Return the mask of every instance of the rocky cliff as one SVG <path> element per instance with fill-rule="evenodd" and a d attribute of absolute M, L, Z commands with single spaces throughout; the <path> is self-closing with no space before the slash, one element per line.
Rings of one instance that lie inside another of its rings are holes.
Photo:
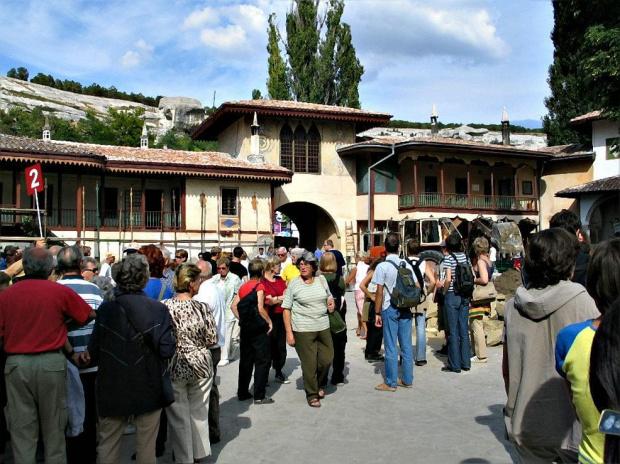
<path fill-rule="evenodd" d="M 102 118 L 107 115 L 110 108 L 121 109 L 130 109 L 141 108 L 145 109 L 145 119 L 150 131 L 157 136 L 161 136 L 171 129 L 182 131 L 190 131 L 202 122 L 206 116 L 204 109 L 199 100 L 183 97 L 162 97 L 157 108 L 134 102 L 72 93 L 37 84 L 6 77 L 0 76 L 0 109 L 5 111 L 14 107 L 20 107 L 31 109 L 42 106 L 43 111 L 56 117 L 69 121 L 76 121 L 86 117 L 86 110 L 92 110 L 98 116 Z"/>

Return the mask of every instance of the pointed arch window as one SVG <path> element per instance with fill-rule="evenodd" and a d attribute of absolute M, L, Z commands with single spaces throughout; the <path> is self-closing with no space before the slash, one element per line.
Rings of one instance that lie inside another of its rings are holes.
<path fill-rule="evenodd" d="M 293 137 L 294 135 L 289 125 L 290 124 L 285 123 L 281 130 L 280 135 L 280 162 L 281 166 L 293 170 Z"/>
<path fill-rule="evenodd" d="M 288 123 L 285 123 L 280 132 L 280 165 L 299 173 L 320 173 L 320 153 L 321 137 L 319 132 L 314 123 L 307 133 L 302 124 L 298 124 L 294 132 L 291 129 Z"/>

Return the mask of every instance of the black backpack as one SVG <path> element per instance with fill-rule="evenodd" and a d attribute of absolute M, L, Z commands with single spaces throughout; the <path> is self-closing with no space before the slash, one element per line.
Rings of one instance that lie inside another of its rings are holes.
<path fill-rule="evenodd" d="M 400 266 L 391 261 L 386 261 L 393 265 L 397 270 L 397 276 L 395 285 L 391 293 L 385 286 L 385 288 L 391 296 L 390 303 L 394 308 L 401 310 L 409 309 L 418 305 L 421 300 L 421 291 L 420 287 L 416 286 L 412 271 L 406 267 L 406 263 L 401 261 Z"/>
<path fill-rule="evenodd" d="M 267 332 L 268 328 L 268 324 L 260 315 L 258 309 L 258 299 L 256 291 L 257 284 L 252 290 L 252 291 L 240 300 L 237 305 L 237 309 L 239 316 L 239 322 L 240 328 L 244 333 L 256 335 Z"/>
<path fill-rule="evenodd" d="M 425 302 L 426 296 L 424 289 L 424 278 L 420 270 L 420 265 L 423 260 L 419 258 L 415 264 L 411 259 L 405 258 L 406 260 L 411 266 L 418 281 L 420 285 L 420 290 L 421 296 L 420 303 Z"/>
<path fill-rule="evenodd" d="M 455 275 L 453 277 L 453 288 L 455 295 L 470 298 L 472 297 L 474 289 L 474 277 L 470 263 L 466 256 L 466 263 L 460 263 L 454 254 L 450 252 L 450 254 L 456 263 Z"/>

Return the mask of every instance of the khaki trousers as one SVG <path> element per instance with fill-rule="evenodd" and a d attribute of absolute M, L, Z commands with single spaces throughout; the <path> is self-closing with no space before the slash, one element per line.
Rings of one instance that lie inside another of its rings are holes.
<path fill-rule="evenodd" d="M 214 378 L 189 381 L 172 381 L 175 402 L 166 408 L 172 445 L 177 463 L 193 463 L 195 459 L 200 459 L 211 454 L 209 434 L 209 424 L 208 420 L 209 410 L 209 399 Z"/>
<path fill-rule="evenodd" d="M 318 393 L 322 385 L 325 385 L 328 373 L 333 360 L 334 354 L 333 344 L 330 328 L 316 332 L 294 332 L 295 342 L 295 347 L 301 363 L 303 381 L 307 399 L 318 398 Z"/>
<path fill-rule="evenodd" d="M 135 416 L 99 417 L 99 431 L 98 464 L 116 464 L 121 462 L 120 456 L 122 440 L 125 428 L 129 419 L 136 427 L 136 464 L 154 464 L 157 462 L 156 457 L 156 441 L 159 425 L 160 417 L 162 409 L 158 409 L 154 411 Z"/>
<path fill-rule="evenodd" d="M 474 316 L 469 319 L 470 328 L 470 332 L 475 355 L 479 358 L 487 358 L 487 350 L 485 334 L 483 326 L 483 316 Z"/>
<path fill-rule="evenodd" d="M 61 464 L 66 462 L 65 429 L 67 422 L 66 389 L 66 359 L 59 351 L 38 354 L 8 355 L 5 367 L 5 376 L 7 395 L 6 419 L 11 436 L 14 463 L 34 464 L 39 432 L 39 426 L 43 438 L 45 457 L 45 462 L 49 464 Z"/>

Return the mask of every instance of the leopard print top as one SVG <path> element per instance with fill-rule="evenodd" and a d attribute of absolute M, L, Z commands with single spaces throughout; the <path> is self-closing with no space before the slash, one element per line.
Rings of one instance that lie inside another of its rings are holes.
<path fill-rule="evenodd" d="M 169 363 L 170 377 L 172 381 L 189 381 L 210 378 L 213 374 L 213 367 L 210 349 L 208 347 L 217 343 L 218 339 L 215 320 L 208 305 L 194 300 L 169 299 L 161 301 L 169 309 L 173 327 L 173 335 L 177 344 L 176 352 Z"/>

